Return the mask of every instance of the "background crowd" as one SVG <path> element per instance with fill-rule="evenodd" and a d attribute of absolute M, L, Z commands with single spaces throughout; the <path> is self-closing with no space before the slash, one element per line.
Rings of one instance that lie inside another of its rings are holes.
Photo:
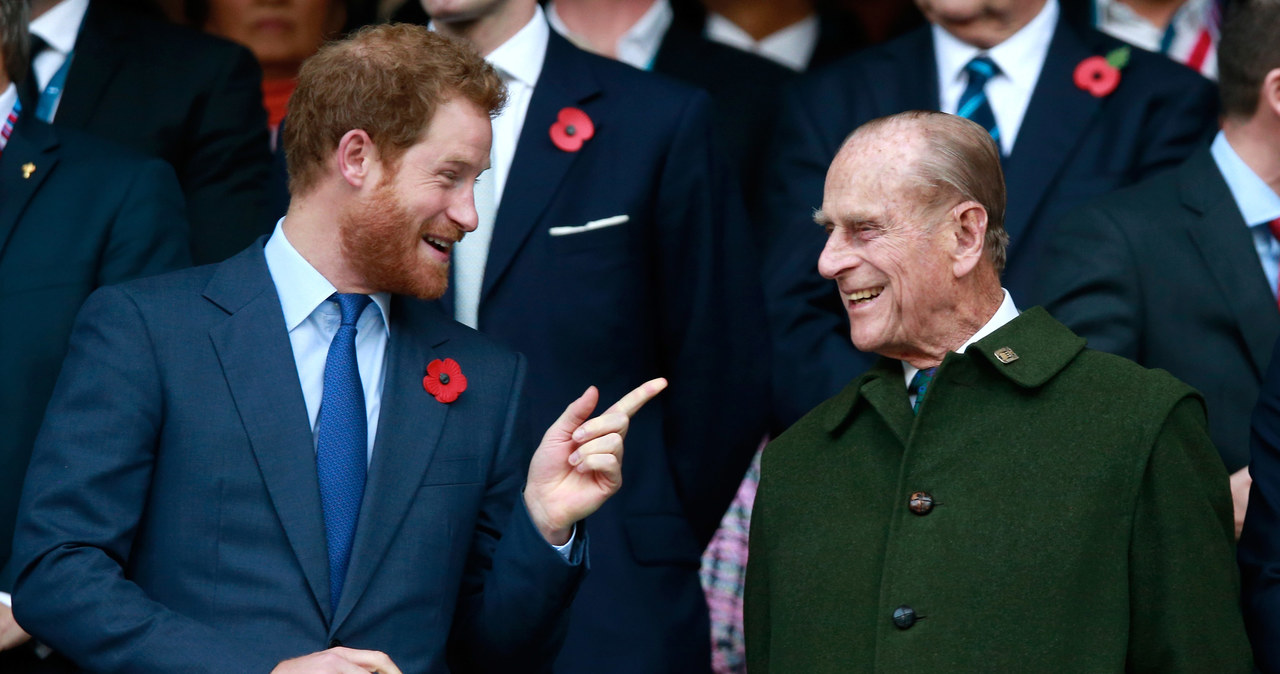
<path fill-rule="evenodd" d="M 7 563 L 27 464 L 81 303 L 97 287 L 228 258 L 269 233 L 288 208 L 287 107 L 302 62 L 326 42 L 370 22 L 416 22 L 475 44 L 509 88 L 508 107 L 494 121 L 491 167 L 475 186 L 479 226 L 454 248 L 453 276 L 438 309 L 528 356 L 529 423 L 544 429 L 589 384 L 612 400 L 651 377 L 666 376 L 672 386 L 631 425 L 623 491 L 591 517 L 591 571 L 578 590 L 557 672 L 745 672 L 741 596 L 760 446 L 871 366 L 875 358 L 852 347 L 840 297 L 816 267 L 826 236 L 812 221 L 829 167 L 847 134 L 871 119 L 913 109 L 953 112 L 979 123 L 997 140 L 1008 187 L 1008 261 L 1001 281 L 1021 308 L 1040 305 L 1099 349 L 1167 370 L 1205 396 L 1211 437 L 1230 475 L 1246 588 L 1259 587 L 1257 603 L 1245 602 L 1260 667 L 1280 667 L 1264 582 L 1280 556 L 1280 465 L 1256 489 L 1250 519 L 1250 418 L 1263 392 L 1254 465 L 1277 462 L 1280 373 L 1267 374 L 1280 333 L 1280 21 L 1251 26 L 1219 49 L 1224 21 L 1240 0 L 550 0 L 33 0 L 28 31 L 3 35 L 0 115 L 14 108 L 0 144 L 0 458 L 0 593 L 11 590 L 18 570 Z M 68 667 L 19 635 L 6 608 L 0 607 L 0 648 L 0 669 Z"/>

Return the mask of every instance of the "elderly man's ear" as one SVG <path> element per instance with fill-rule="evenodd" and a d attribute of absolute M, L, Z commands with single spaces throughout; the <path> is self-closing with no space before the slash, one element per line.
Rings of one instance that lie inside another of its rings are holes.
<path fill-rule="evenodd" d="M 978 264 L 982 257 L 988 220 L 986 209 L 975 201 L 966 201 L 952 208 L 955 242 L 953 253 L 953 272 L 958 279 L 968 276 Z"/>

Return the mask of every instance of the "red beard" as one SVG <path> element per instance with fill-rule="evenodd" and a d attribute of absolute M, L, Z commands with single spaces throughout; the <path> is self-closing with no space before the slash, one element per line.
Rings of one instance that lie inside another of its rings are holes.
<path fill-rule="evenodd" d="M 420 247 L 426 245 L 421 238 L 429 232 L 416 225 L 412 216 L 399 202 L 390 184 L 388 180 L 379 186 L 368 200 L 341 215 L 339 232 L 344 255 L 353 272 L 375 291 L 407 295 L 426 300 L 439 299 L 448 286 L 448 265 L 426 258 Z M 442 237 L 448 240 L 455 238 L 447 235 Z"/>

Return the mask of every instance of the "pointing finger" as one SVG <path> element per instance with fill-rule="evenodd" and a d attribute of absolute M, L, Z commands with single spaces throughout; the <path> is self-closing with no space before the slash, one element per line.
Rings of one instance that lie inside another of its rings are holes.
<path fill-rule="evenodd" d="M 645 383 L 628 393 L 607 410 L 607 412 L 622 412 L 631 418 L 636 413 L 649 401 L 667 387 L 667 380 L 663 378 L 656 378 Z"/>

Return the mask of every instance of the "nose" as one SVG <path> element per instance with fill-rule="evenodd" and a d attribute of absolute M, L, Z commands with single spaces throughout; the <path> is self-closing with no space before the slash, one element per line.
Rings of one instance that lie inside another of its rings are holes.
<path fill-rule="evenodd" d="M 825 278 L 833 280 L 857 265 L 859 259 L 856 253 L 845 239 L 848 233 L 837 227 L 828 236 L 817 263 L 818 272 Z"/>
<path fill-rule="evenodd" d="M 450 206 L 449 211 L 449 218 L 456 223 L 461 230 L 468 233 L 474 231 L 478 226 L 478 214 L 475 202 L 475 191 L 474 186 L 468 186 L 458 192 L 458 196 Z"/>

